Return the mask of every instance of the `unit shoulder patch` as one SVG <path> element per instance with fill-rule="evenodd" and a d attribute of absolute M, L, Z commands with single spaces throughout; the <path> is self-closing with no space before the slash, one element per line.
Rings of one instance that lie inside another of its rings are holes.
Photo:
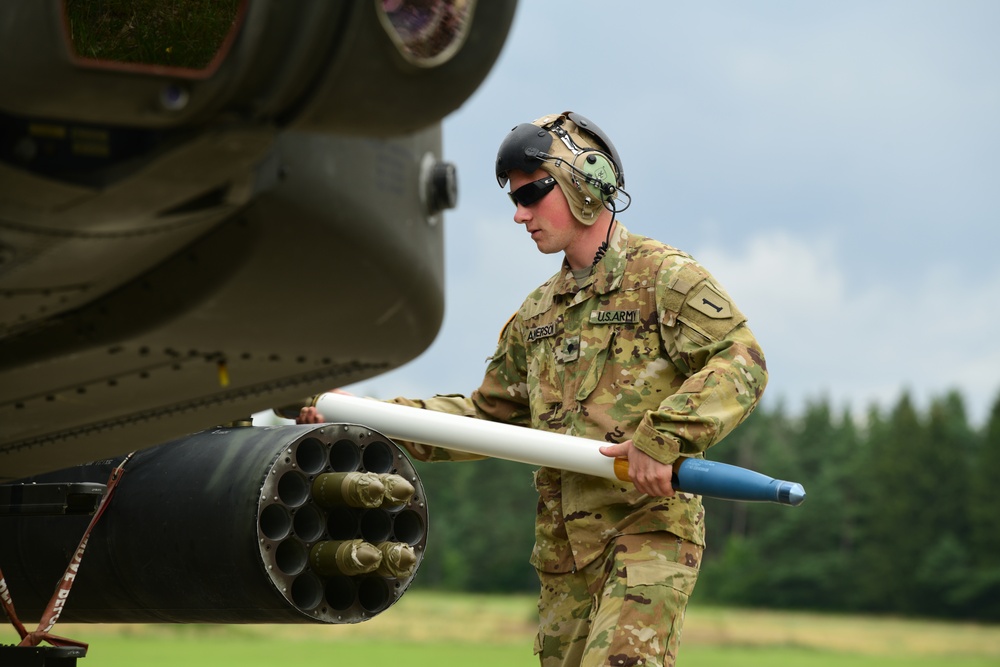
<path fill-rule="evenodd" d="M 720 293 L 707 284 L 705 284 L 691 297 L 687 301 L 688 305 L 711 318 L 716 319 L 727 319 L 733 316 L 732 308 L 727 298 L 722 296 Z"/>

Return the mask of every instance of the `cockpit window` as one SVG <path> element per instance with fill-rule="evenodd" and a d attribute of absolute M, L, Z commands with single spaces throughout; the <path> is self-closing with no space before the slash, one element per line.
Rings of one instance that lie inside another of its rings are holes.
<path fill-rule="evenodd" d="M 205 78 L 216 70 L 231 46 L 246 10 L 246 0 L 63 0 L 64 22 L 70 47 L 79 64 L 86 66 L 143 71 L 190 78 Z"/>

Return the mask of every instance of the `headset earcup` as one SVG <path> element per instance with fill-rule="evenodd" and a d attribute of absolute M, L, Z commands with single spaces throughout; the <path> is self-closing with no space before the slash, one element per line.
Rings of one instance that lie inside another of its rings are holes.
<path fill-rule="evenodd" d="M 578 167 L 588 180 L 587 186 L 592 195 L 602 201 L 609 201 L 614 196 L 617 179 L 616 173 L 610 160 L 602 153 L 592 150 L 584 152 L 577 161 Z"/>

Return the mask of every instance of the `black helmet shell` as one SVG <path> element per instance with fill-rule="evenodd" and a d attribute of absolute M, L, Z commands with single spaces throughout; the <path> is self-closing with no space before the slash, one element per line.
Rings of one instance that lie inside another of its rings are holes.
<path fill-rule="evenodd" d="M 498 150 L 496 162 L 496 175 L 498 184 L 502 187 L 506 185 L 509 179 L 508 173 L 513 170 L 518 170 L 530 174 L 542 167 L 543 160 L 538 157 L 538 153 L 548 153 L 554 137 L 545 129 L 531 123 L 523 123 L 514 127 L 501 144 Z"/>

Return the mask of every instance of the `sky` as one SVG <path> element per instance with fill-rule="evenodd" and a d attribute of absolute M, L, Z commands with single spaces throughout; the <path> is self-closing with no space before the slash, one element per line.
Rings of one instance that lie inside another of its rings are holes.
<path fill-rule="evenodd" d="M 1000 394 L 1000 264 L 1000 42 L 1000 3 L 992 0 L 841 0 L 821 3 L 786 0 L 634 0 L 614 3 L 585 0 L 521 0 L 502 55 L 479 90 L 444 122 L 444 157 L 459 167 L 459 204 L 445 214 L 446 316 L 436 342 L 421 356 L 397 370 L 347 388 L 358 395 L 427 397 L 437 393 L 470 393 L 478 386 L 502 326 L 530 292 L 560 268 L 561 255 L 541 255 L 521 225 L 513 223 L 513 207 L 493 178 L 495 150 L 512 126 L 551 113 L 573 110 L 594 121 L 609 135 L 620 153 L 632 206 L 618 217 L 631 230 L 690 252 L 730 292 L 764 349 L 771 377 L 762 406 L 781 406 L 792 415 L 817 399 L 861 415 L 873 404 L 889 410 L 906 391 L 920 408 L 954 388 L 962 394 L 972 423 L 981 424 Z"/>

